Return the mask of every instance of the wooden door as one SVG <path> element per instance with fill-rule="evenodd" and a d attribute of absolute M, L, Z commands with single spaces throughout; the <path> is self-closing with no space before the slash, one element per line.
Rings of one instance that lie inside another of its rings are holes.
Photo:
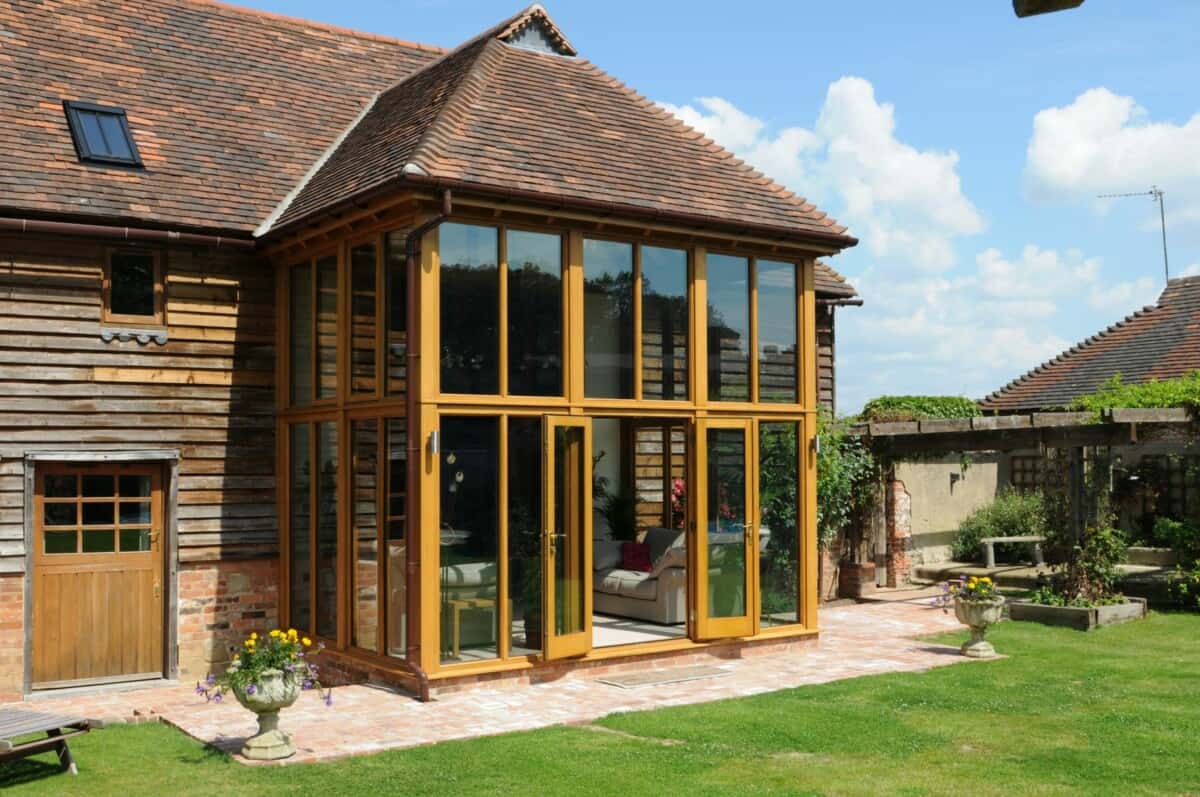
<path fill-rule="evenodd" d="M 544 653 L 546 660 L 583 655 L 591 650 L 592 623 L 592 468 L 590 419 L 547 416 L 543 434 L 545 486 L 544 490 L 543 581 Z"/>
<path fill-rule="evenodd" d="M 159 677 L 164 673 L 163 643 L 164 599 L 162 471 L 157 465 L 78 465 L 54 463 L 38 467 L 34 498 L 34 563 L 32 599 L 32 687 L 43 688 Z"/>
<path fill-rule="evenodd" d="M 697 489 L 695 496 L 697 532 L 694 558 L 697 588 L 694 603 L 696 620 L 694 633 L 698 639 L 750 636 L 756 633 L 758 553 L 757 517 L 753 485 L 755 454 L 752 420 L 746 419 L 709 419 L 697 421 L 696 458 Z"/>

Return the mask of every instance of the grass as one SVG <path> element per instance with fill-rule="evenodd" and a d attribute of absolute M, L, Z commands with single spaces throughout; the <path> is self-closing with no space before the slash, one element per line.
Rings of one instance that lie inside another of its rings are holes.
<path fill-rule="evenodd" d="M 72 745 L 82 773 L 76 778 L 55 774 L 47 756 L 9 768 L 13 794 L 138 794 L 207 795 L 240 792 L 442 795 L 497 794 L 740 794 L 919 795 L 969 791 L 974 795 L 1123 795 L 1200 793 L 1200 615 L 1152 614 L 1147 621 L 1083 633 L 1025 623 L 1005 623 L 988 634 L 1007 659 L 942 668 L 925 673 L 875 676 L 701 705 L 609 716 L 589 726 L 569 726 L 379 754 L 324 764 L 246 768 L 164 725 L 112 727 L 81 738 Z"/>

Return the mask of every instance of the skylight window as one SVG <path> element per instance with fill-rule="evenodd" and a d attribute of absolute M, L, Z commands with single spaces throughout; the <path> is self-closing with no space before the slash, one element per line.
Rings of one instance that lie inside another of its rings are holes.
<path fill-rule="evenodd" d="M 76 150 L 81 161 L 112 164 L 141 166 L 142 163 L 128 126 L 124 109 L 74 101 L 63 101 L 64 108 Z"/>

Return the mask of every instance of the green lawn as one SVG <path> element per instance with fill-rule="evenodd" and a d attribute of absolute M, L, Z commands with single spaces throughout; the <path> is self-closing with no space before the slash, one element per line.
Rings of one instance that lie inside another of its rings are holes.
<path fill-rule="evenodd" d="M 0 787 L 20 781 L 11 793 L 212 795 L 255 790 L 283 793 L 466 794 L 854 794 L 1083 795 L 1200 794 L 1200 616 L 1154 614 L 1146 621 L 1087 634 L 1009 622 L 988 635 L 1010 659 L 942 668 L 928 673 L 877 676 L 704 705 L 611 716 L 587 727 L 562 727 L 357 758 L 327 764 L 249 769 L 167 727 L 156 725 L 117 727 L 92 733 L 73 744 L 82 773 L 76 779 L 51 773 L 50 764 L 28 763 L 0 778 Z"/>

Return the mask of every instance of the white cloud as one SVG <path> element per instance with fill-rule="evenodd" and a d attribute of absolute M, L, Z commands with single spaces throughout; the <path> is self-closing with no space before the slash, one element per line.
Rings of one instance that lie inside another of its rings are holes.
<path fill-rule="evenodd" d="M 959 155 L 953 151 L 921 150 L 896 138 L 895 108 L 889 103 L 877 102 L 872 84 L 862 78 L 844 77 L 831 84 L 813 129 L 790 127 L 771 134 L 764 121 L 746 114 L 724 98 L 713 97 L 699 98 L 696 105 L 663 105 L 676 115 L 778 181 L 803 193 L 823 207 L 822 196 L 838 198 L 840 220 L 848 224 L 877 260 L 889 260 L 932 274 L 955 265 L 955 239 L 982 231 L 985 225 L 981 214 L 963 192 L 957 169 Z"/>
<path fill-rule="evenodd" d="M 1069 105 L 1044 109 L 1036 114 L 1027 151 L 1025 174 L 1028 189 L 1035 198 L 1092 202 L 1095 195 L 1144 191 L 1154 183 L 1167 192 L 1168 226 L 1200 224 L 1200 113 L 1181 124 L 1151 121 L 1148 112 L 1131 97 L 1118 95 L 1101 86 L 1082 93 Z M 1158 216 L 1147 198 L 1143 227 L 1158 229 Z M 1097 210 L 1105 213 L 1112 207 L 1112 200 L 1096 201 Z"/>
<path fill-rule="evenodd" d="M 1195 263 L 1188 266 L 1181 272 L 1179 276 L 1183 277 L 1200 276 L 1200 263 Z"/>

